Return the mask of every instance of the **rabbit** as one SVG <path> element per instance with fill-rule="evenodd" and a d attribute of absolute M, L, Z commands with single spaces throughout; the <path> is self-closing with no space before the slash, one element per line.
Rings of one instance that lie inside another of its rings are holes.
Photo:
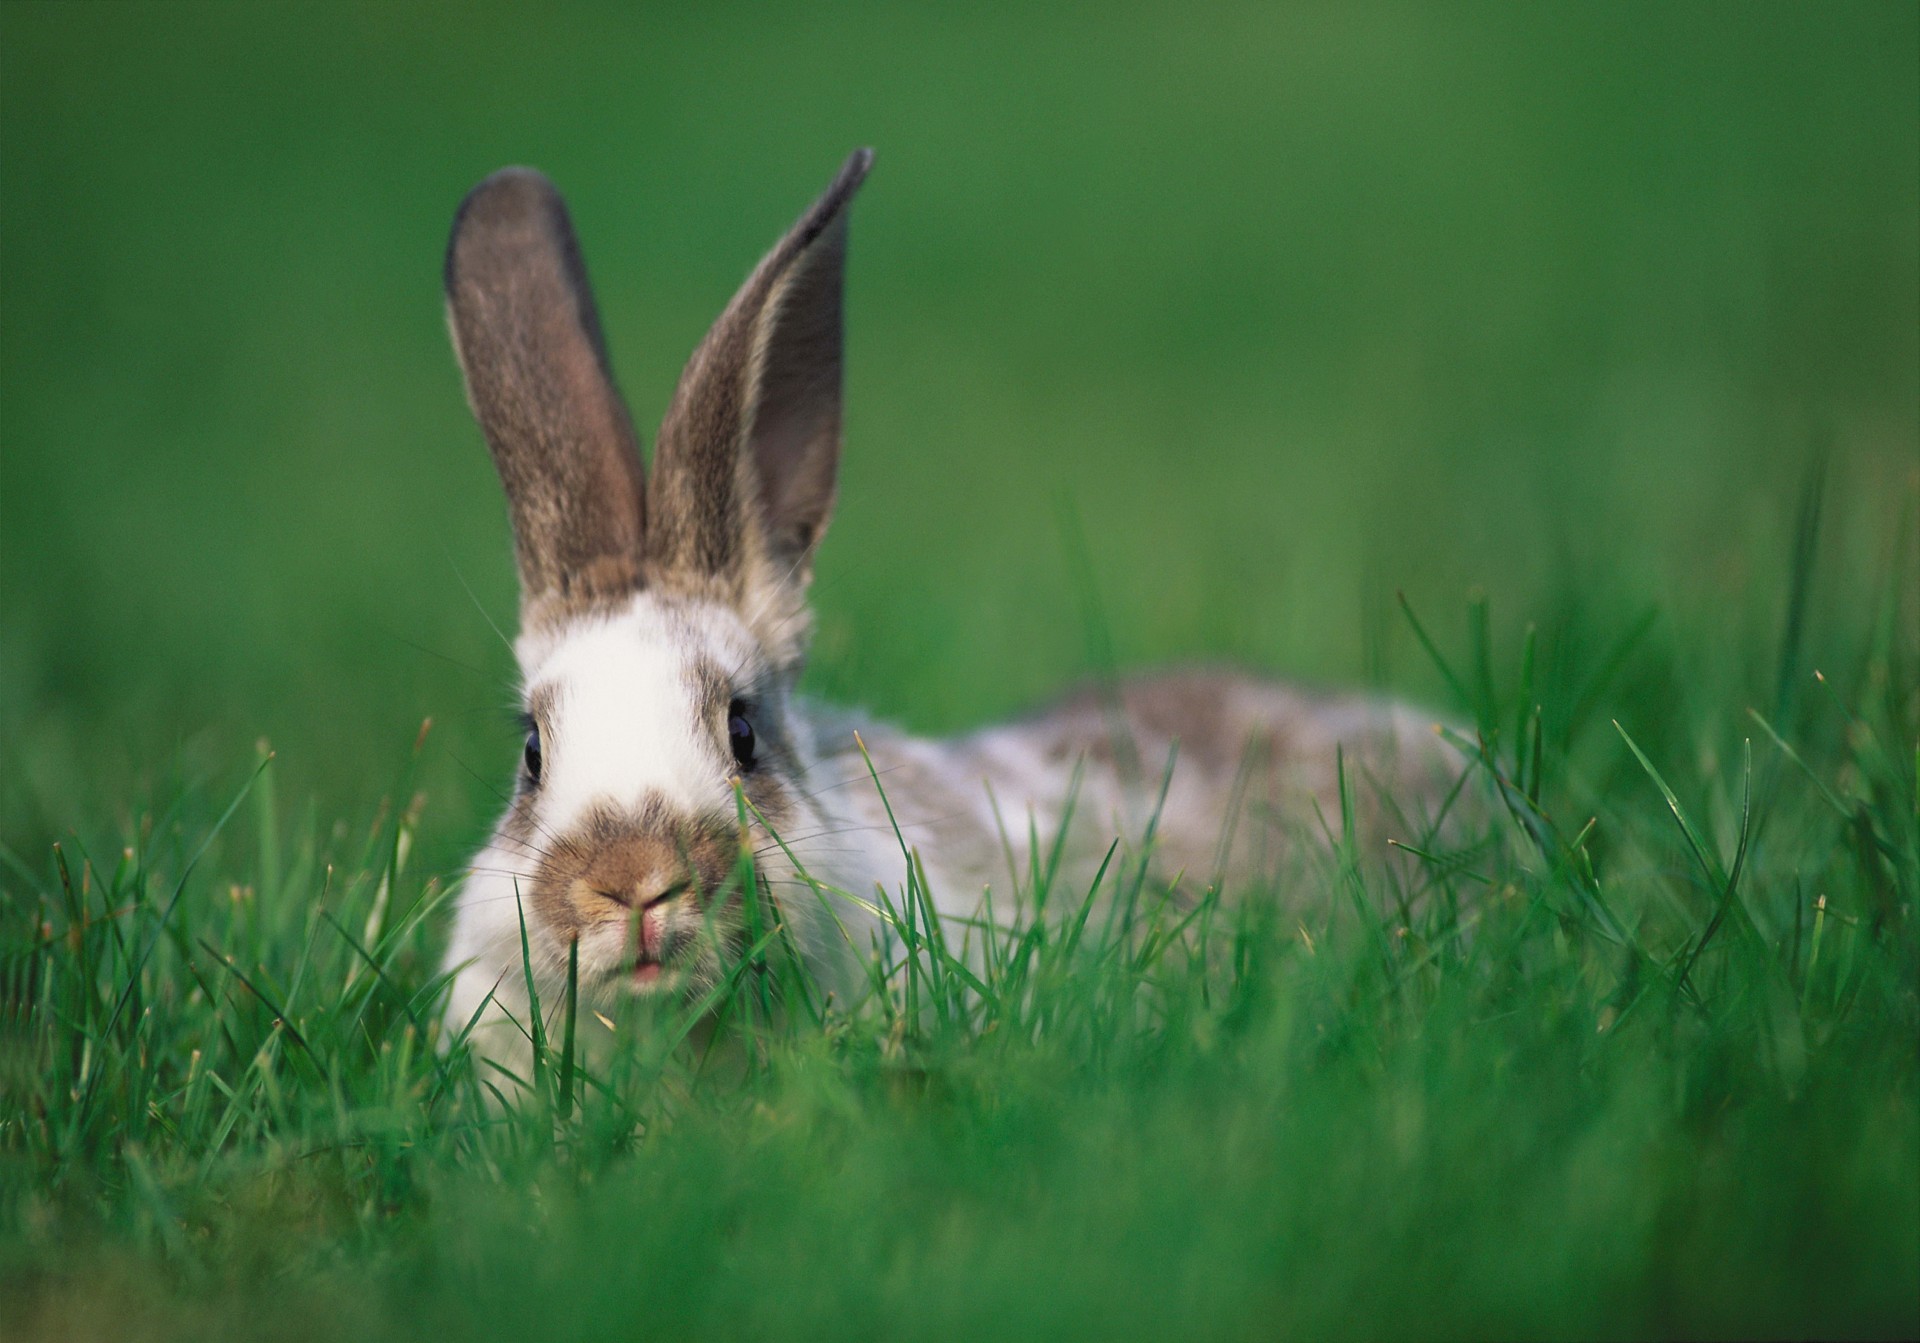
<path fill-rule="evenodd" d="M 509 167 L 480 182 L 457 210 L 443 275 L 451 334 L 470 403 L 507 496 L 520 590 L 517 654 L 526 742 L 510 805 L 460 886 L 445 967 L 451 978 L 444 1039 L 467 1031 L 475 1052 L 512 1079 L 528 1075 L 528 976 L 546 1005 L 561 1002 L 573 953 L 582 1010 L 632 994 L 693 993 L 715 983 L 744 934 L 736 867 L 751 847 L 759 892 L 827 991 L 847 993 L 876 934 L 875 887 L 899 897 L 914 848 L 943 921 L 977 920 L 988 891 L 1020 887 L 1030 833 L 1046 844 L 1071 814 L 1064 879 L 1087 883 L 1117 835 L 1141 844 L 1162 880 L 1223 883 L 1255 875 L 1281 852 L 1339 829 L 1339 764 L 1383 780 L 1382 793 L 1434 800 L 1459 776 L 1460 763 L 1409 705 L 1360 695 L 1314 693 L 1223 669 L 1191 668 L 1083 691 L 1038 714 L 950 740 L 925 740 L 796 694 L 809 639 L 808 580 L 834 505 L 841 435 L 842 299 L 850 204 L 873 160 L 862 148 L 753 271 L 686 364 L 659 430 L 649 474 L 610 366 L 583 263 L 561 196 L 538 172 Z"/>

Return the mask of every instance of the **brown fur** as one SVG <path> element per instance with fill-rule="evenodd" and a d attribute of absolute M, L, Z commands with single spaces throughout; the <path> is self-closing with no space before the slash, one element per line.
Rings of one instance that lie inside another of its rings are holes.
<path fill-rule="evenodd" d="M 565 936 L 607 919 L 628 919 L 661 900 L 688 899 L 695 904 L 724 888 L 732 875 L 741 848 L 737 828 L 704 824 L 671 815 L 664 807 L 654 804 L 633 812 L 595 811 L 555 842 L 534 883 L 533 898 L 537 911 Z"/>

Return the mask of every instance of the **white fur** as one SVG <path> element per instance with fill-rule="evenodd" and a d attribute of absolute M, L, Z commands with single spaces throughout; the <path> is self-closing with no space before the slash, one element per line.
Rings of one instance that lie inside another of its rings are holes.
<path fill-rule="evenodd" d="M 723 669 L 745 666 L 755 654 L 755 644 L 733 612 L 713 604 L 666 603 L 643 591 L 618 615 L 575 623 L 560 640 L 543 640 L 530 649 L 539 659 L 524 669 L 527 701 L 551 705 L 550 721 L 541 722 L 547 763 L 538 813 L 545 828 L 563 834 L 594 806 L 635 809 L 651 794 L 686 817 L 733 813 L 732 762 L 723 748 L 725 725 L 704 721 L 709 709 L 694 700 L 693 660 L 704 657 Z"/>

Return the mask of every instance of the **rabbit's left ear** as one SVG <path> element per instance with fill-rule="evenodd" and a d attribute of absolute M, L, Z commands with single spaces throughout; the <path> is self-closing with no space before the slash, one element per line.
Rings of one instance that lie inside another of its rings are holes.
<path fill-rule="evenodd" d="M 841 430 L 842 304 L 848 205 L 871 165 L 872 151 L 863 148 L 849 157 L 832 184 L 756 268 L 707 335 L 683 373 L 659 433 L 649 487 L 650 517 L 644 544 L 650 577 L 740 600 L 764 583 L 804 585 L 834 502 Z"/>

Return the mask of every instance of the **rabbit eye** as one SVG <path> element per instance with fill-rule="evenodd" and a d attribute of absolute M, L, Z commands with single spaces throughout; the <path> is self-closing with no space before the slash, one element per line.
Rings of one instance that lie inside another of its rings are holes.
<path fill-rule="evenodd" d="M 543 759 L 541 737 L 537 726 L 530 725 L 524 747 L 523 760 L 529 784 L 536 787 L 540 784 Z"/>
<path fill-rule="evenodd" d="M 742 771 L 751 769 L 754 763 L 756 741 L 754 731 L 745 714 L 745 706 L 735 699 L 729 706 L 728 726 L 729 744 L 736 763 Z"/>

